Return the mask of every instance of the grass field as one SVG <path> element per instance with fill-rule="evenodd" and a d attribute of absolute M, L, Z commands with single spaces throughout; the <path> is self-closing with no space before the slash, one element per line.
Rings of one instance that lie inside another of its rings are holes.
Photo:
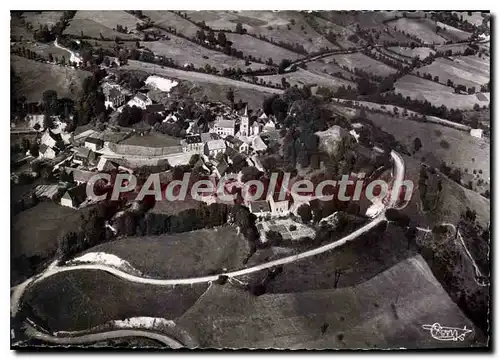
<path fill-rule="evenodd" d="M 322 73 L 326 73 L 330 75 L 340 72 L 345 78 L 350 79 L 356 76 L 351 73 L 345 70 L 333 62 L 333 60 L 330 56 L 326 58 L 323 58 L 309 62 L 306 64 L 309 71 Z"/>
<path fill-rule="evenodd" d="M 420 19 L 400 18 L 400 19 L 386 23 L 388 24 L 386 25 L 394 28 L 395 26 L 398 31 L 403 31 L 419 38 L 423 42 L 429 44 L 440 44 L 445 43 L 446 39 L 436 33 L 436 23 L 429 19 Z"/>
<path fill-rule="evenodd" d="M 181 316 L 192 305 L 205 290 L 208 285 L 202 284 L 191 287 L 187 286 L 175 288 L 137 284 L 126 281 L 101 271 L 85 270 L 73 272 L 58 274 L 37 284 L 26 293 L 26 301 L 33 307 L 35 314 L 46 322 L 50 329 L 56 331 L 77 331 L 101 325 L 112 320 L 122 320 L 127 318 L 144 316 L 171 319 Z"/>
<path fill-rule="evenodd" d="M 19 83 L 14 84 L 16 91 L 19 96 L 24 95 L 28 102 L 36 102 L 41 101 L 43 92 L 47 90 L 55 90 L 59 98 L 66 97 L 77 100 L 82 90 L 82 84 L 84 79 L 91 74 L 87 71 L 48 64 L 38 62 L 14 55 L 11 55 L 11 66 L 16 74 L 20 79 Z"/>
<path fill-rule="evenodd" d="M 144 10 L 142 15 L 148 16 L 154 23 L 162 26 L 175 28 L 177 32 L 191 38 L 196 37 L 196 33 L 201 29 L 191 22 L 176 14 L 170 11 L 162 10 L 158 10 L 152 11 L 148 10 Z"/>
<path fill-rule="evenodd" d="M 238 67 L 243 70 L 249 69 L 258 69 L 265 68 L 264 64 L 253 63 L 246 67 L 244 60 L 229 56 L 221 52 L 210 50 L 182 38 L 169 34 L 170 40 L 166 40 L 149 42 L 141 42 L 141 46 L 148 48 L 156 54 L 171 58 L 181 66 L 187 63 L 191 63 L 198 68 L 208 65 L 215 67 L 220 71 L 225 68 L 233 67 Z"/>
<path fill-rule="evenodd" d="M 483 19 L 484 19 L 481 12 L 476 11 L 472 12 L 468 12 L 464 11 L 460 12 L 454 11 L 453 13 L 458 15 L 459 17 L 462 16 L 464 20 L 468 22 L 477 26 L 479 26 L 483 23 Z"/>
<path fill-rule="evenodd" d="M 327 349 L 336 348 L 428 348 L 446 346 L 451 344 L 434 340 L 421 326 L 435 322 L 464 324 L 470 329 L 477 330 L 449 297 L 435 278 L 422 258 L 418 256 L 401 262 L 366 282 L 355 287 L 279 294 L 266 294 L 256 297 L 243 290 L 225 285 L 213 285 L 197 303 L 178 320 L 178 324 L 192 332 L 199 340 L 201 346 L 212 347 L 255 347 Z M 484 336 L 478 330 L 462 342 L 453 342 L 452 346 L 462 347 L 485 342 Z M 327 330 L 322 334 L 323 324 L 327 324 Z M 274 281 L 280 281 L 282 274 Z"/>
<path fill-rule="evenodd" d="M 64 34 L 79 36 L 83 33 L 83 35 L 98 39 L 102 36 L 113 39 L 116 37 L 123 39 L 139 39 L 139 36 L 132 34 L 126 34 L 114 30 L 118 24 L 122 25 L 124 28 L 126 25 L 129 31 L 135 30 L 136 24 L 142 22 L 134 16 L 123 11 L 117 11 L 109 10 L 97 11 L 79 10 L 71 21 L 69 26 L 65 29 Z"/>
<path fill-rule="evenodd" d="M 24 46 L 25 48 L 35 52 L 47 58 L 49 57 L 51 53 L 54 58 L 57 57 L 60 59 L 64 56 L 68 61 L 70 57 L 69 53 L 65 50 L 58 48 L 52 43 L 36 43 L 34 42 L 26 43 L 18 43 L 12 46 L 13 49 L 17 48 L 21 48 Z"/>
<path fill-rule="evenodd" d="M 201 92 L 200 100 L 205 94 L 210 99 L 217 101 L 227 102 L 226 93 L 229 88 L 233 89 L 235 93 L 235 98 L 236 102 L 241 97 L 245 102 L 247 98 L 254 102 L 257 97 L 260 106 L 262 106 L 261 100 L 270 94 L 281 94 L 283 91 L 279 89 L 270 88 L 218 76 L 208 74 L 189 71 L 185 71 L 171 68 L 163 68 L 146 63 L 130 60 L 126 66 L 123 66 L 119 69 L 127 71 L 133 70 L 175 79 L 186 80 L 199 86 L 199 92 L 193 87 L 190 93 L 194 95 Z M 211 86 L 201 89 L 202 86 L 206 86 L 208 84 Z M 177 86 L 171 91 L 175 93 Z"/>
<path fill-rule="evenodd" d="M 413 58 L 418 56 L 421 60 L 425 59 L 426 58 L 430 55 L 435 53 L 435 51 L 430 48 L 424 47 L 414 47 L 416 48 L 412 49 L 409 47 L 389 47 L 390 50 L 394 52 L 398 53 L 406 57 L 410 57 Z"/>
<path fill-rule="evenodd" d="M 32 24 L 34 29 L 38 29 L 42 25 L 47 25 L 50 29 L 50 27 L 55 25 L 61 18 L 63 14 L 63 11 L 27 11 L 23 12 L 23 16 L 26 22 Z"/>
<path fill-rule="evenodd" d="M 267 82 L 271 81 L 270 82 L 274 84 L 281 84 L 282 78 L 285 78 L 287 82 L 291 84 L 291 86 L 297 85 L 301 87 L 305 85 L 321 86 L 325 86 L 330 88 L 335 89 L 343 85 L 346 86 L 350 85 L 351 87 L 355 87 L 355 83 L 348 81 L 325 74 L 320 75 L 307 70 L 299 69 L 295 72 L 279 75 L 258 76 L 259 81 L 261 79 Z"/>
<path fill-rule="evenodd" d="M 129 262 L 133 266 L 148 276 L 156 278 L 178 278 L 200 276 L 221 272 L 223 267 L 229 270 L 235 270 L 243 267 L 243 261 L 248 254 L 247 242 L 242 235 L 238 235 L 234 227 L 222 227 L 213 229 L 204 229 L 185 233 L 154 236 L 136 237 L 125 238 L 100 245 L 88 250 L 88 252 L 104 252 L 113 254 Z"/>
<path fill-rule="evenodd" d="M 469 95 L 455 94 L 453 88 L 437 83 L 411 75 L 405 75 L 395 83 L 395 88 L 397 93 L 401 93 L 404 97 L 409 96 L 410 98 L 423 101 L 426 100 L 435 106 L 445 105 L 449 109 L 454 108 L 462 110 L 468 109 L 472 109 L 475 104 L 479 104 L 481 107 L 489 104 L 490 93 L 482 93 L 481 95 L 488 99 L 488 101 L 481 101 L 476 94 Z"/>
<path fill-rule="evenodd" d="M 234 31 L 237 23 L 241 22 L 244 28 L 246 28 L 248 33 L 259 35 L 263 35 L 277 42 L 281 41 L 291 44 L 297 43 L 304 46 L 307 52 L 317 51 L 322 47 L 328 47 L 334 50 L 335 46 L 318 33 L 308 24 L 300 13 L 287 11 L 276 12 L 268 11 L 187 11 L 189 17 L 196 22 L 203 21 L 209 26 L 215 29 L 229 29 Z M 291 24 L 295 21 L 295 25 Z"/>
<path fill-rule="evenodd" d="M 142 136 L 135 134 L 131 136 L 120 142 L 120 144 L 127 145 L 145 146 L 152 147 L 162 147 L 175 146 L 180 144 L 180 139 L 167 135 L 154 132 L 151 132 Z"/>
<path fill-rule="evenodd" d="M 243 35 L 230 33 L 226 33 L 226 38 L 233 42 L 233 47 L 243 52 L 244 56 L 250 55 L 256 58 L 261 58 L 263 62 L 266 62 L 268 58 L 272 58 L 275 64 L 279 64 L 282 59 L 295 60 L 303 56 L 299 54 L 256 38 L 249 35 Z"/>
<path fill-rule="evenodd" d="M 490 58 L 484 56 L 481 58 L 473 55 L 471 56 L 458 56 L 450 59 L 446 58 L 439 58 L 429 65 L 419 68 L 420 73 L 429 73 L 433 76 L 439 76 L 440 82 L 446 84 L 448 79 L 452 80 L 454 84 L 459 84 L 464 85 L 468 88 L 474 86 L 478 92 L 481 86 L 487 84 L 490 79 Z"/>
<path fill-rule="evenodd" d="M 39 203 L 34 207 L 24 211 L 13 217 L 12 222 L 12 257 L 24 255 L 28 257 L 37 255 L 42 256 L 50 253 L 56 250 L 58 237 L 67 232 L 76 229 L 80 223 L 80 216 L 84 212 L 79 212 L 73 209 L 59 205 L 53 202 L 48 201 Z"/>
<path fill-rule="evenodd" d="M 459 43 L 455 44 L 451 44 L 437 45 L 435 47 L 437 51 L 445 52 L 449 50 L 451 50 L 453 55 L 458 54 L 462 54 L 468 48 L 468 44 L 466 43 Z"/>
<path fill-rule="evenodd" d="M 335 60 L 341 67 L 346 66 L 352 71 L 356 68 L 383 77 L 396 73 L 396 69 L 393 68 L 383 63 L 373 59 L 361 53 L 354 53 L 352 54 L 347 54 L 333 55 L 327 58 L 335 59 Z"/>
<path fill-rule="evenodd" d="M 456 129 L 431 123 L 425 123 L 397 117 L 390 117 L 384 114 L 368 113 L 367 117 L 383 130 L 393 135 L 409 149 L 413 149 L 414 138 L 418 137 L 422 143 L 422 147 L 414 156 L 419 159 L 425 156 L 425 163 L 438 169 L 442 160 L 448 164 L 463 170 L 468 169 L 469 173 L 472 173 L 473 169 L 482 170 L 482 175 L 483 180 L 489 182 L 490 172 L 490 144 L 484 139 L 480 139 L 470 136 L 470 134 Z M 449 148 L 444 148 L 439 144 L 443 139 L 449 144 Z"/>
<path fill-rule="evenodd" d="M 441 22 L 437 22 L 437 27 L 438 25 L 441 29 L 445 29 L 439 32 L 439 35 L 450 41 L 455 42 L 462 41 L 466 40 L 470 38 L 472 34 L 456 28 L 448 25 Z"/>

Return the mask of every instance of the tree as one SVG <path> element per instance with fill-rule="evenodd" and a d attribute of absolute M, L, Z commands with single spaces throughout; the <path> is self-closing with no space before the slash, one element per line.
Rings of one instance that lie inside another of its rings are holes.
<path fill-rule="evenodd" d="M 239 21 L 236 25 L 236 32 L 239 34 L 244 34 L 246 31 L 243 27 L 241 23 Z"/>
<path fill-rule="evenodd" d="M 414 151 L 416 152 L 422 147 L 422 143 L 420 139 L 417 136 L 414 140 Z"/>
<path fill-rule="evenodd" d="M 226 45 L 227 40 L 224 32 L 219 32 L 217 37 L 217 41 L 220 46 L 223 47 Z"/>
<path fill-rule="evenodd" d="M 38 157 L 39 155 L 39 146 L 36 142 L 32 144 L 30 148 L 30 154 L 34 157 Z"/>
<path fill-rule="evenodd" d="M 298 215 L 299 215 L 304 223 L 307 223 L 312 220 L 312 214 L 311 207 L 307 204 L 301 204 L 297 210 Z"/>
<path fill-rule="evenodd" d="M 226 97 L 230 102 L 233 106 L 234 102 L 234 92 L 232 88 L 230 88 L 227 92 Z"/>

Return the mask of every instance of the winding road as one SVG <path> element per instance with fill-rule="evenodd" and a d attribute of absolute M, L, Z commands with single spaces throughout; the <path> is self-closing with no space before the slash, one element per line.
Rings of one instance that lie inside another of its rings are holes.
<path fill-rule="evenodd" d="M 173 338 L 166 335 L 151 331 L 130 329 L 125 329 L 106 331 L 90 334 L 74 335 L 65 337 L 59 336 L 54 336 L 39 330 L 30 324 L 28 324 L 26 329 L 25 334 L 33 338 L 52 343 L 64 345 L 71 345 L 95 343 L 97 342 L 126 337 L 142 337 L 151 339 L 159 342 L 171 348 L 176 349 L 184 347 L 183 344 Z"/>
<path fill-rule="evenodd" d="M 11 317 L 17 314 L 22 297 L 27 287 L 57 274 L 70 271 L 85 270 L 97 270 L 104 271 L 126 280 L 137 283 L 159 286 L 191 285 L 201 283 L 208 283 L 218 280 L 220 276 L 226 276 L 230 279 L 291 263 L 327 252 L 341 246 L 367 232 L 386 220 L 385 209 L 394 207 L 399 198 L 391 196 L 383 211 L 373 220 L 346 236 L 336 241 L 302 253 L 282 258 L 235 271 L 200 277 L 177 279 L 153 279 L 132 275 L 110 266 L 95 264 L 85 264 L 65 266 L 58 266 L 55 261 L 43 272 L 29 279 L 12 289 L 11 298 Z M 170 347 L 178 346 L 172 343 L 166 344 L 173 341 L 170 337 L 158 339 L 159 334 L 150 331 L 123 329 L 71 337 L 59 337 L 47 334 L 28 324 L 29 335 L 46 341 L 62 344 L 79 344 L 99 341 L 126 336 L 145 336 L 162 342 Z M 404 162 L 401 156 L 395 151 L 390 151 L 394 163 L 393 172 L 393 183 L 397 184 L 403 181 L 405 170 Z"/>

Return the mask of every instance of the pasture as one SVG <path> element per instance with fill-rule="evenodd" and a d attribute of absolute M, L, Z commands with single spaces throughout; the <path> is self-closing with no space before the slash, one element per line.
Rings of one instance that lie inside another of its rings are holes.
<path fill-rule="evenodd" d="M 412 49 L 409 47 L 401 47 L 397 46 L 395 47 L 389 47 L 389 51 L 390 50 L 399 54 L 405 57 L 412 58 L 418 57 L 422 60 L 426 58 L 430 55 L 435 53 L 435 51 L 430 48 L 426 47 L 414 47 L 416 48 Z"/>
<path fill-rule="evenodd" d="M 244 267 L 243 261 L 249 253 L 246 239 L 242 235 L 237 233 L 235 227 L 226 226 L 210 229 L 204 229 L 174 234 L 166 234 L 155 236 L 128 237 L 93 247 L 85 252 L 103 252 L 115 255 L 122 259 L 127 261 L 136 269 L 148 276 L 154 278 L 178 278 L 202 276 L 223 272 L 223 268 L 230 270 L 236 270 Z"/>
<path fill-rule="evenodd" d="M 28 290 L 26 294 L 26 301 L 32 308 L 37 317 L 53 331 L 79 331 L 102 325 L 109 321 L 120 320 L 132 317 L 160 317 L 170 320 L 180 316 L 193 305 L 206 288 L 206 284 L 178 288 L 155 286 L 132 283 L 101 271 L 87 270 L 58 274 L 43 281 Z"/>
<path fill-rule="evenodd" d="M 201 29 L 191 22 L 176 14 L 170 11 L 164 10 L 144 10 L 143 15 L 147 16 L 156 24 L 160 25 L 164 27 L 170 27 L 175 28 L 177 32 L 182 34 L 190 38 L 196 37 L 196 33 Z"/>
<path fill-rule="evenodd" d="M 187 11 L 189 17 L 193 20 L 198 22 L 203 21 L 210 27 L 216 30 L 221 29 L 225 29 L 234 31 L 238 22 L 241 23 L 248 33 L 265 36 L 269 39 L 273 39 L 276 42 L 283 42 L 291 44 L 298 44 L 303 45 L 307 52 L 317 51 L 322 47 L 328 47 L 334 50 L 335 46 L 328 41 L 311 27 L 300 13 L 288 11 L 275 12 L 267 11 Z"/>
<path fill-rule="evenodd" d="M 340 67 L 347 66 L 352 72 L 356 68 L 375 75 L 385 77 L 390 75 L 396 73 L 396 69 L 393 68 L 383 63 L 373 59 L 361 53 L 354 53 L 350 54 L 346 54 L 332 55 L 330 58 L 334 59 Z"/>
<path fill-rule="evenodd" d="M 26 11 L 22 13 L 26 23 L 32 24 L 34 29 L 38 29 L 42 25 L 47 25 L 49 28 L 55 25 L 61 18 L 63 14 L 63 11 Z"/>
<path fill-rule="evenodd" d="M 153 132 L 151 132 L 142 136 L 135 134 L 119 142 L 122 145 L 147 146 L 150 147 L 161 147 L 176 146 L 180 144 L 180 139 L 164 134 Z"/>
<path fill-rule="evenodd" d="M 203 67 L 209 65 L 216 68 L 221 71 L 225 68 L 233 68 L 238 67 L 243 70 L 248 68 L 256 70 L 267 67 L 264 64 L 252 63 L 246 67 L 244 60 L 229 56 L 221 52 L 210 50 L 185 39 L 172 35 L 168 35 L 171 40 L 166 40 L 145 42 L 141 42 L 141 46 L 149 49 L 157 55 L 171 58 L 181 66 L 191 62 L 196 67 Z"/>
<path fill-rule="evenodd" d="M 438 21 L 436 25 L 443 29 L 439 31 L 439 35 L 450 41 L 455 42 L 462 41 L 466 40 L 470 38 L 472 34 L 456 28 L 443 23 Z"/>
<path fill-rule="evenodd" d="M 438 58 L 431 64 L 418 69 L 422 73 L 429 73 L 433 76 L 439 76 L 440 83 L 446 84 L 449 78 L 455 85 L 459 84 L 464 85 L 469 88 L 474 86 L 478 92 L 481 86 L 487 84 L 490 79 L 490 58 L 484 56 L 481 58 L 473 55 L 471 56 L 459 56 L 451 58 Z"/>
<path fill-rule="evenodd" d="M 43 92 L 47 90 L 55 90 L 59 98 L 68 97 L 74 100 L 78 100 L 82 89 L 83 80 L 90 75 L 90 72 L 56 65 L 42 63 L 15 55 L 11 55 L 11 66 L 15 73 L 19 77 L 19 81 L 14 83 L 16 94 L 25 96 L 28 102 L 36 102 L 41 101 Z"/>
<path fill-rule="evenodd" d="M 232 47 L 243 52 L 245 56 L 250 55 L 258 59 L 261 58 L 262 62 L 266 62 L 268 58 L 272 58 L 275 64 L 279 64 L 282 59 L 295 60 L 303 56 L 299 54 L 248 35 L 243 35 L 230 33 L 226 33 L 226 38 L 234 43 Z"/>
<path fill-rule="evenodd" d="M 433 275 L 426 263 L 419 255 L 403 261 L 364 283 L 354 287 L 338 289 L 330 288 L 321 290 L 253 296 L 243 289 L 226 285 L 212 285 L 200 300 L 176 322 L 197 337 L 202 347 L 223 347 L 238 348 L 251 346 L 259 348 L 324 349 L 382 348 L 386 347 L 431 348 L 451 345 L 434 340 L 427 332 L 421 329 L 422 324 L 450 321 L 477 330 L 463 342 L 453 342 L 454 347 L 469 346 L 485 341 L 484 335 L 477 329 L 450 298 Z M 284 271 L 272 284 L 288 276 L 286 265 Z"/>
<path fill-rule="evenodd" d="M 419 19 L 401 18 L 394 21 L 387 22 L 387 26 L 390 26 L 400 31 L 403 31 L 419 38 L 423 43 L 430 44 L 440 44 L 445 43 L 446 39 L 436 33 L 436 23 L 429 19 Z"/>
<path fill-rule="evenodd" d="M 310 85 L 314 87 L 319 86 L 325 86 L 330 88 L 335 89 L 343 85 L 347 87 L 348 86 L 355 87 L 354 83 L 349 81 L 324 74 L 320 75 L 307 70 L 299 69 L 295 72 L 283 74 L 260 76 L 257 77 L 260 82 L 261 79 L 267 82 L 271 82 L 273 84 L 281 84 L 282 78 L 285 78 L 287 82 L 291 84 L 291 86 L 297 85 L 301 87 L 305 85 Z"/>
<path fill-rule="evenodd" d="M 488 106 L 490 102 L 490 93 L 483 93 L 468 95 L 458 94 L 454 93 L 454 89 L 450 87 L 431 81 L 417 77 L 413 75 L 405 75 L 395 83 L 395 91 L 405 97 L 409 96 L 411 99 L 423 101 L 427 100 L 436 107 L 443 105 L 449 109 L 454 108 L 462 110 L 469 110 L 473 108 L 475 104 L 481 106 Z"/>

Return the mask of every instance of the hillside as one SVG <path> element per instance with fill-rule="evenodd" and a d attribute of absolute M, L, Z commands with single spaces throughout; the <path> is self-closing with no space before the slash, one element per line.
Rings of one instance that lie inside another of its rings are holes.
<path fill-rule="evenodd" d="M 257 297 L 228 285 L 212 285 L 197 303 L 176 321 L 197 336 L 202 347 L 227 347 L 232 348 L 247 347 L 250 342 L 254 347 L 292 348 L 296 349 L 305 348 L 315 349 L 330 348 L 428 348 L 448 346 L 467 347 L 484 343 L 485 338 L 460 311 L 433 276 L 425 262 L 419 255 L 400 263 L 362 284 L 349 288 L 310 291 L 301 293 L 267 294 Z M 464 326 L 475 331 L 463 342 L 444 343 L 434 340 L 422 325 L 436 323 Z M 322 324 L 329 324 L 326 332 L 321 334 Z"/>

